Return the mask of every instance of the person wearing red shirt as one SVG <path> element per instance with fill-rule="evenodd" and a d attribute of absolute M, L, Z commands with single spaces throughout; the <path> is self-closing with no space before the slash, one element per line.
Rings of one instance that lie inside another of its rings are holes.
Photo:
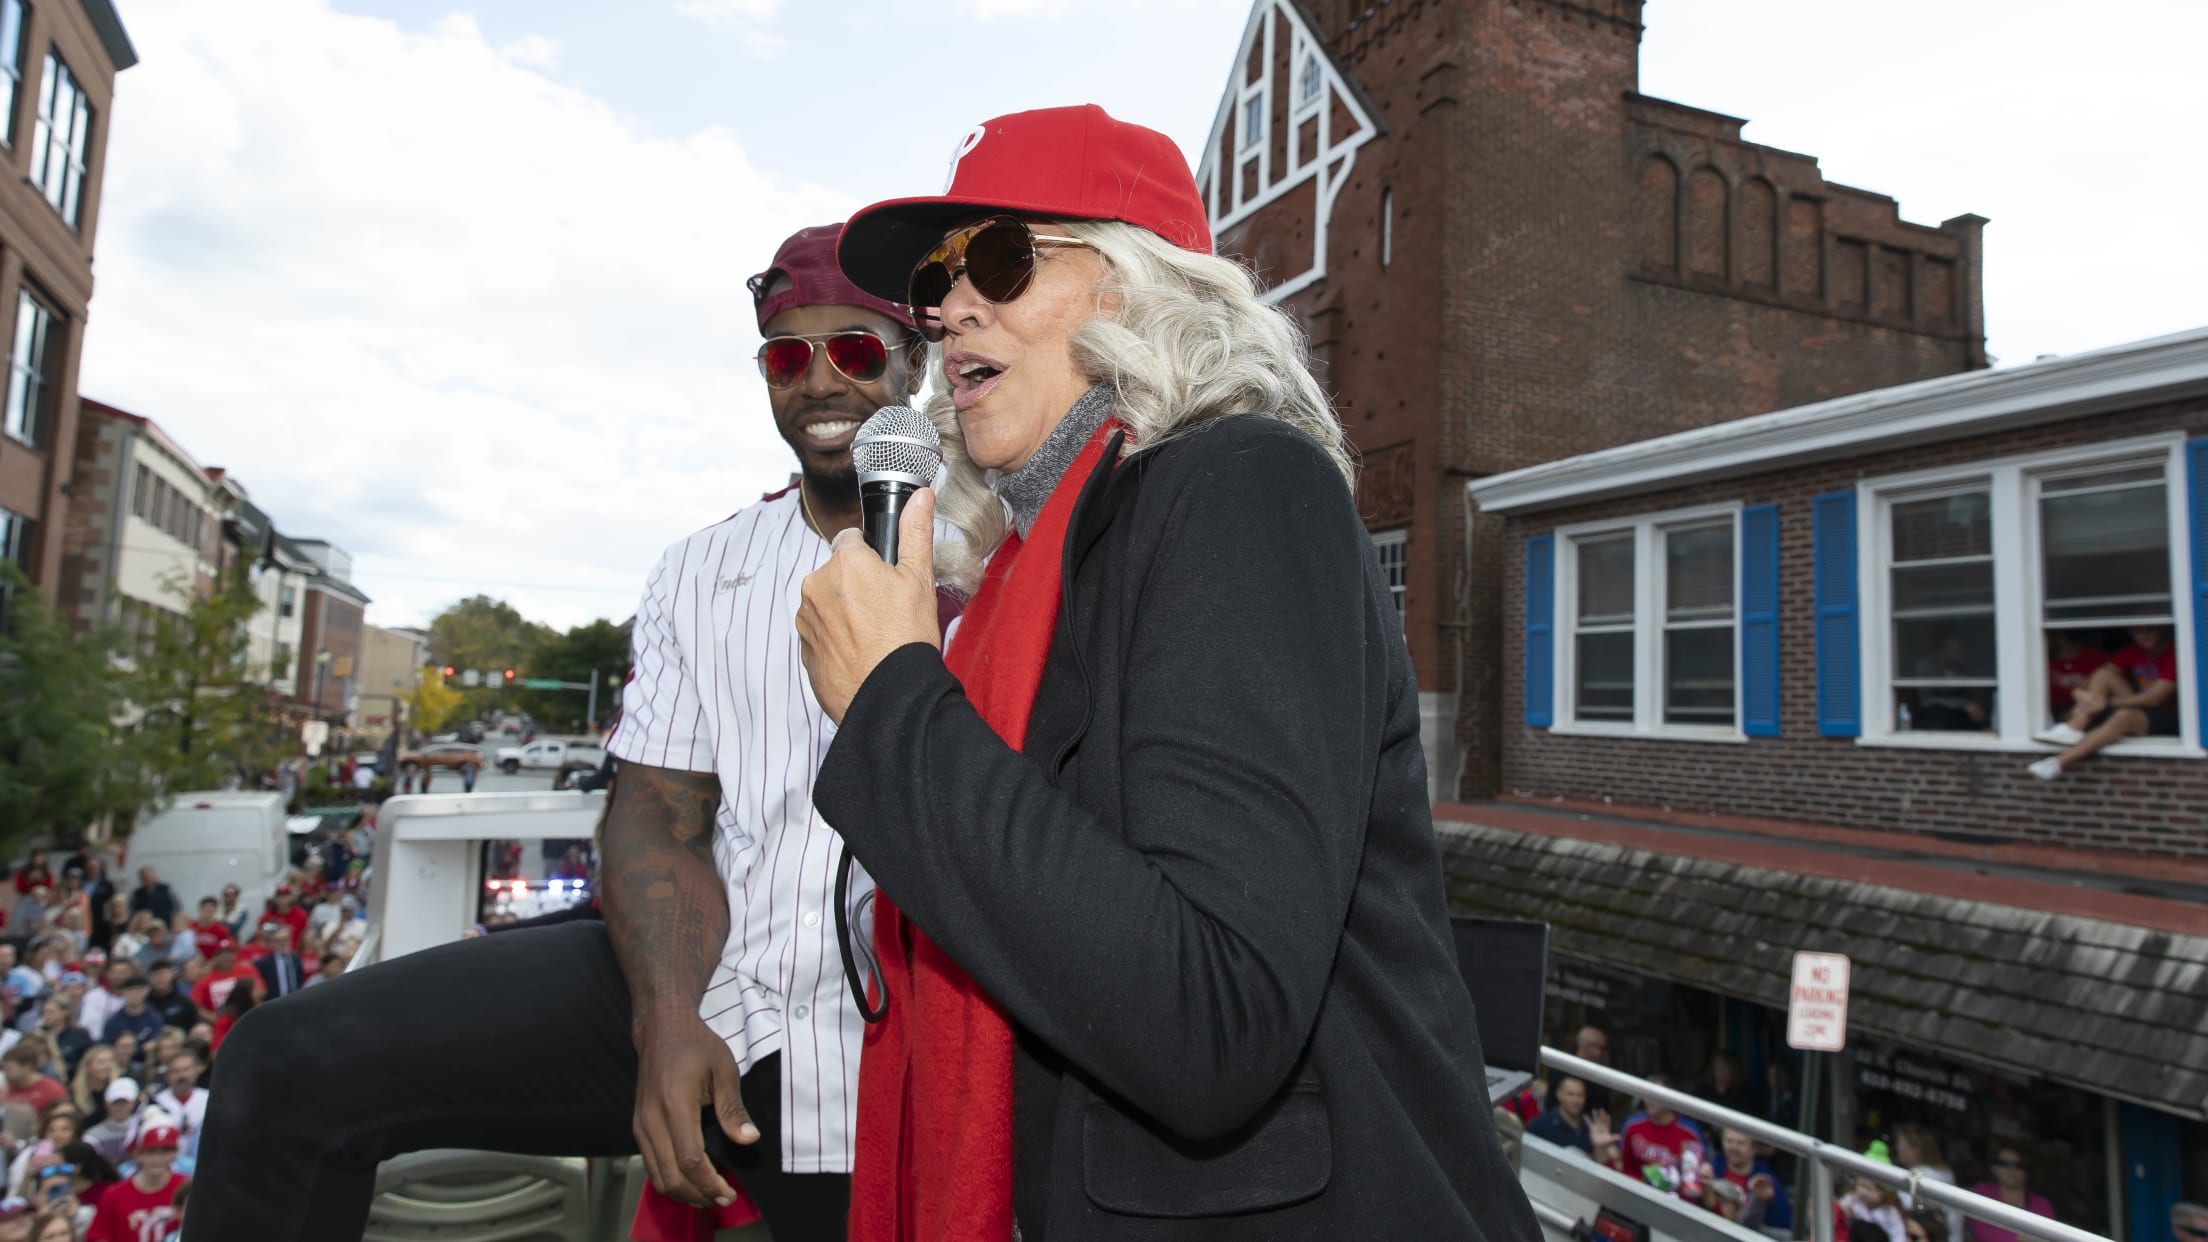
<path fill-rule="evenodd" d="M 85 1242 L 163 1242 L 176 1218 L 175 1195 L 190 1179 L 171 1171 L 179 1142 L 179 1131 L 169 1124 L 150 1124 L 139 1138 L 136 1150 L 138 1168 L 131 1177 L 110 1187 L 100 1200 L 91 1224 L 84 1235 Z"/>
<path fill-rule="evenodd" d="M 236 986 L 260 987 L 259 975 L 250 964 L 239 964 L 234 948 L 224 945 L 211 961 L 209 970 L 192 989 L 192 998 L 204 1013 L 211 1013 L 220 1009 Z"/>
<path fill-rule="evenodd" d="M 219 918 L 217 902 L 211 897 L 200 900 L 198 918 L 189 926 L 196 947 L 202 959 L 212 959 L 220 948 L 235 944 L 231 929 Z"/>
<path fill-rule="evenodd" d="M 1629 1123 L 1621 1138 L 1623 1172 L 1630 1177 L 1640 1177 L 1659 1190 L 1667 1190 L 1699 1203 L 1700 1170 L 1708 1158 L 1700 1131 L 1682 1122 L 1676 1111 L 1650 1099 L 1646 1115 Z"/>
<path fill-rule="evenodd" d="M 309 921 L 309 913 L 296 903 L 295 891 L 292 885 L 286 883 L 277 887 L 270 905 L 262 917 L 263 926 L 271 917 L 281 923 L 289 929 L 289 942 L 283 947 L 288 951 L 296 951 Z"/>
<path fill-rule="evenodd" d="M 2051 719 L 2058 722 L 2065 721 L 2072 711 L 2075 692 L 2086 686 L 2093 673 L 2109 663 L 2109 656 L 2095 646 L 2079 641 L 2073 631 L 2053 630 L 2048 632 L 2049 654 L 2049 679 Z"/>
<path fill-rule="evenodd" d="M 5 1090 L 0 1093 L 0 1102 L 8 1105 L 23 1104 L 34 1114 L 42 1114 L 46 1108 L 67 1096 L 67 1089 L 59 1082 L 43 1072 L 41 1062 L 47 1054 L 47 1047 L 42 1040 L 24 1039 L 0 1056 L 0 1080 L 4 1080 Z"/>
<path fill-rule="evenodd" d="M 2033 776 L 2051 781 L 2059 778 L 2069 767 L 2120 740 L 2137 736 L 2176 736 L 2179 732 L 2177 655 L 2168 626 L 2134 626 L 2129 631 L 2132 641 L 2096 670 L 2073 696 L 2073 708 L 2067 720 L 2040 734 L 2040 740 L 2067 747 L 2061 754 L 2038 760 L 2027 766 Z"/>

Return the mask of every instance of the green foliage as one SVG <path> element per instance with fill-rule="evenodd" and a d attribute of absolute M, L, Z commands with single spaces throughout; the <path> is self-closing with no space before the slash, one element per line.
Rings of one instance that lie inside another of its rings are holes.
<path fill-rule="evenodd" d="M 446 728 L 464 719 L 479 718 L 492 708 L 513 706 L 517 692 L 506 687 L 498 678 L 505 668 L 525 669 L 544 644 L 559 637 L 549 626 L 529 621 L 507 602 L 480 595 L 457 602 L 433 619 L 429 628 L 431 649 L 439 661 L 458 670 L 472 669 L 489 673 L 494 680 L 476 688 L 464 688 L 457 675 L 450 688 L 461 696 L 459 703 L 442 722 Z"/>
<path fill-rule="evenodd" d="M 267 691 L 271 669 L 252 667 L 246 656 L 248 627 L 263 606 L 242 562 L 220 578 L 211 593 L 198 597 L 182 572 L 164 578 L 163 588 L 177 599 L 178 608 L 140 642 L 128 682 L 130 700 L 142 714 L 124 745 L 132 760 L 156 775 L 163 790 L 176 791 L 215 788 L 231 775 L 247 781 L 298 751 L 297 734 L 277 713 Z"/>
<path fill-rule="evenodd" d="M 597 704 L 602 714 L 610 704 L 630 656 L 630 638 L 626 627 L 602 618 L 548 639 L 526 664 L 519 666 L 522 676 L 582 684 L 589 682 L 594 674 L 598 679 Z M 521 710 L 530 714 L 543 729 L 556 732 L 579 731 L 584 724 L 590 696 L 579 690 L 522 690 L 514 696 Z"/>
<path fill-rule="evenodd" d="M 458 668 L 491 671 L 523 667 L 535 652 L 556 634 L 549 627 L 526 620 L 511 604 L 480 595 L 458 602 L 433 619 L 429 628 L 431 648 L 444 663 Z"/>
<path fill-rule="evenodd" d="M 115 637 L 110 631 L 75 635 L 13 564 L 0 562 L 0 589 L 8 592 L 9 629 L 0 635 L 0 855 L 13 857 L 22 838 L 47 831 L 67 836 L 107 817 L 128 818 L 153 801 L 152 775 L 120 752 L 114 743 L 126 693 L 125 678 L 110 657 Z"/>

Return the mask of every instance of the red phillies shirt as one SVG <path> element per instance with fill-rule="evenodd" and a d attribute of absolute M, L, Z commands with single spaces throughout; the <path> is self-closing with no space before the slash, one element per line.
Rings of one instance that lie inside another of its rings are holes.
<path fill-rule="evenodd" d="M 2144 691 L 2157 681 L 2177 682 L 2177 660 L 2174 643 L 2164 643 L 2151 651 L 2135 643 L 2126 646 L 2117 652 L 2113 659 L 2118 668 L 2131 680 L 2136 690 Z"/>
<path fill-rule="evenodd" d="M 2109 662 L 2109 656 L 2096 648 L 2080 645 L 2069 658 L 2049 657 L 2051 704 L 2054 715 L 2059 719 L 2071 710 L 2075 692 L 2086 684 L 2093 672 Z"/>
<path fill-rule="evenodd" d="M 210 971 L 192 989 L 193 998 L 203 1011 L 212 1012 L 221 1008 L 233 989 L 240 984 L 250 987 L 258 986 L 258 974 L 250 965 L 238 964 L 226 971 Z"/>
<path fill-rule="evenodd" d="M 211 959 L 222 947 L 234 944 L 231 930 L 219 921 L 203 925 L 194 921 L 191 932 L 198 952 L 203 959 Z"/>
<path fill-rule="evenodd" d="M 302 906 L 295 903 L 290 911 L 281 911 L 274 908 L 273 904 L 262 914 L 262 921 L 273 919 L 283 922 L 289 929 L 291 941 L 288 947 L 290 951 L 297 951 L 300 938 L 308 925 L 309 917 L 307 910 Z"/>
<path fill-rule="evenodd" d="M 1663 1171 L 1665 1183 L 1683 1195 L 1690 1170 L 1696 1170 L 1705 1158 L 1702 1144 L 1696 1133 L 1677 1121 L 1660 1125 L 1644 1117 L 1627 1127 L 1622 1137 L 1624 1169 L 1628 1176 L 1645 1176 L 1643 1170 L 1652 1166 Z"/>
<path fill-rule="evenodd" d="M 150 1193 L 141 1189 L 135 1177 L 111 1185 L 100 1199 L 91 1224 L 85 1234 L 85 1242 L 162 1242 L 175 1220 L 174 1200 L 177 1192 L 190 1179 L 172 1172 L 159 1190 Z"/>

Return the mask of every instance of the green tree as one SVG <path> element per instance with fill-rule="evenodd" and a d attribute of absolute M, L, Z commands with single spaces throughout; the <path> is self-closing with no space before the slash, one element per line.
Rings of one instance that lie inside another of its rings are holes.
<path fill-rule="evenodd" d="M 94 822 L 113 817 L 127 820 L 154 800 L 150 774 L 116 747 L 116 721 L 124 709 L 126 681 L 111 655 L 115 636 L 109 630 L 75 635 L 13 564 L 0 562 L 0 592 L 7 596 L 9 625 L 0 635 L 0 855 L 13 856 L 21 838 L 46 831 L 71 836 Z"/>
<path fill-rule="evenodd" d="M 608 708 L 630 657 L 630 636 L 627 627 L 602 618 L 549 638 L 520 669 L 520 676 L 586 685 L 594 675 L 598 681 L 597 705 L 602 715 Z M 523 690 L 516 697 L 520 706 L 549 731 L 574 731 L 589 723 L 584 719 L 591 697 L 581 690 Z"/>
<path fill-rule="evenodd" d="M 431 649 L 445 666 L 489 673 L 494 680 L 480 688 L 462 690 L 464 709 L 460 715 L 476 716 L 490 706 L 513 703 L 516 695 L 497 680 L 506 668 L 523 669 L 543 644 L 558 637 L 551 628 L 528 620 L 507 602 L 480 595 L 457 602 L 433 619 L 429 628 Z M 453 689 L 460 689 L 457 673 Z"/>
<path fill-rule="evenodd" d="M 264 605 L 250 583 L 247 566 L 241 563 L 219 577 L 212 591 L 200 596 L 180 571 L 164 578 L 163 587 L 179 603 L 176 611 L 165 614 L 138 648 L 129 680 L 130 700 L 143 713 L 128 743 L 134 759 L 158 776 L 161 787 L 169 791 L 214 788 L 232 774 L 249 781 L 293 750 L 294 738 L 275 713 L 268 691 L 271 669 L 253 666 L 248 658 L 248 627 Z"/>

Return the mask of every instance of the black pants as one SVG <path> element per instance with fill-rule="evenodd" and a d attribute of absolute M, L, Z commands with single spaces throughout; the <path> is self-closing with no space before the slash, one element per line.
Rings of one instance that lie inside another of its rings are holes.
<path fill-rule="evenodd" d="M 219 1089 L 212 1087 L 188 1214 L 187 1242 L 357 1242 L 365 1227 L 378 1162 L 410 1151 L 447 1147 L 554 1156 L 625 1157 L 638 1152 L 631 1130 L 637 1075 L 628 989 L 602 922 L 586 921 L 486 937 L 431 949 L 345 975 L 252 1010 L 227 1037 L 219 1055 Z M 789 1175 L 780 1170 L 780 1057 L 764 1058 L 743 1081 L 744 1102 L 763 1137 L 749 1148 L 729 1143 L 709 1114 L 700 1116 L 709 1154 L 734 1176 L 759 1207 L 778 1242 L 844 1239 L 850 1179 L 844 1174 Z"/>

